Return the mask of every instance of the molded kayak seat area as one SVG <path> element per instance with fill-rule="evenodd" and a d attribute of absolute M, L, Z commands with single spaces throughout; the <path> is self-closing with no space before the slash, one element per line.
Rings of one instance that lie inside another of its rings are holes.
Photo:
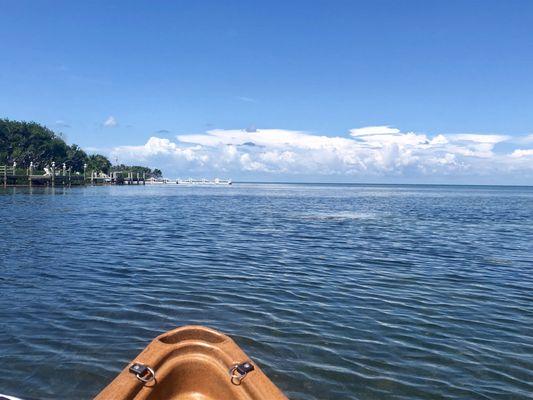
<path fill-rule="evenodd" d="M 231 338 L 212 329 L 200 326 L 186 326 L 168 332 L 155 338 L 98 396 L 94 400 L 214 400 L 288 400 L 285 396 L 268 378 L 255 363 L 251 362 L 246 355 Z"/>

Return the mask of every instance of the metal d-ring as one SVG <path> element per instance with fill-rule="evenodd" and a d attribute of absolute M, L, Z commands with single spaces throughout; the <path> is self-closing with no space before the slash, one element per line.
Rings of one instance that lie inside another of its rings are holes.
<path fill-rule="evenodd" d="M 254 366 L 249 362 L 244 362 L 242 363 L 233 365 L 230 369 L 229 371 L 231 383 L 235 385 L 240 385 L 242 380 L 245 378 L 248 373 L 254 370 Z"/>
<path fill-rule="evenodd" d="M 138 380 L 144 383 L 147 383 L 152 381 L 156 379 L 155 371 L 150 367 L 144 364 L 138 363 L 134 363 L 136 364 L 131 365 L 129 369 L 129 371 L 135 375 Z"/>
<path fill-rule="evenodd" d="M 136 374 L 137 379 L 144 383 L 147 383 L 152 381 L 155 380 L 155 372 L 151 367 L 147 366 L 146 367 L 146 368 L 149 373 L 150 374 L 145 374 L 145 376 L 141 376 L 140 374 Z"/>
<path fill-rule="evenodd" d="M 239 373 L 237 370 L 238 365 L 234 365 L 230 370 L 230 379 L 232 384 L 236 385 L 240 385 L 240 384 L 242 380 L 246 375 L 246 373 Z"/>

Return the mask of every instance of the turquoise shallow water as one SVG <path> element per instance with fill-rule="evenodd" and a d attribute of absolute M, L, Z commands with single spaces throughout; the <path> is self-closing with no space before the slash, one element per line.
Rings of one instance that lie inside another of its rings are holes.
<path fill-rule="evenodd" d="M 396 186 L 272 185 L 237 184 L 231 187 L 96 187 L 65 189 L 0 189 L 0 392 L 43 399 L 91 399 L 156 335 L 183 324 L 205 324 L 229 333 L 291 399 L 527 399 L 533 397 L 533 188 Z"/>

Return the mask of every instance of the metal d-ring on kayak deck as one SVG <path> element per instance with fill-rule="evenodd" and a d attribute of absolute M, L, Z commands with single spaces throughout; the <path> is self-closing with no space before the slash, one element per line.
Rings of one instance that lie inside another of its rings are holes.
<path fill-rule="evenodd" d="M 129 371 L 135 375 L 138 380 L 144 383 L 147 383 L 152 381 L 155 380 L 156 376 L 154 370 L 150 367 L 141 363 L 135 363 L 130 366 Z"/>
<path fill-rule="evenodd" d="M 229 371 L 231 383 L 235 385 L 240 385 L 242 380 L 245 378 L 248 373 L 254 370 L 254 367 L 249 360 L 245 362 L 239 364 L 235 364 Z"/>

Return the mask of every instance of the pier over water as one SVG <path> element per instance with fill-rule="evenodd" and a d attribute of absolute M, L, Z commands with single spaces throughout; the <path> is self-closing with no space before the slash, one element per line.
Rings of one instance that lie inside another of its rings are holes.
<path fill-rule="evenodd" d="M 18 168 L 15 162 L 12 166 L 0 165 L 0 185 L 4 187 L 13 186 L 70 186 L 114 184 L 119 185 L 129 184 L 142 185 L 146 184 L 146 172 L 116 171 L 107 174 L 96 171 L 88 171 L 85 167 L 83 173 L 77 172 L 72 172 L 71 167 L 67 168 L 65 164 L 59 170 L 53 162 L 51 168 L 46 167 L 42 170 L 38 170 L 33 167 L 33 163 L 27 168 Z"/>

